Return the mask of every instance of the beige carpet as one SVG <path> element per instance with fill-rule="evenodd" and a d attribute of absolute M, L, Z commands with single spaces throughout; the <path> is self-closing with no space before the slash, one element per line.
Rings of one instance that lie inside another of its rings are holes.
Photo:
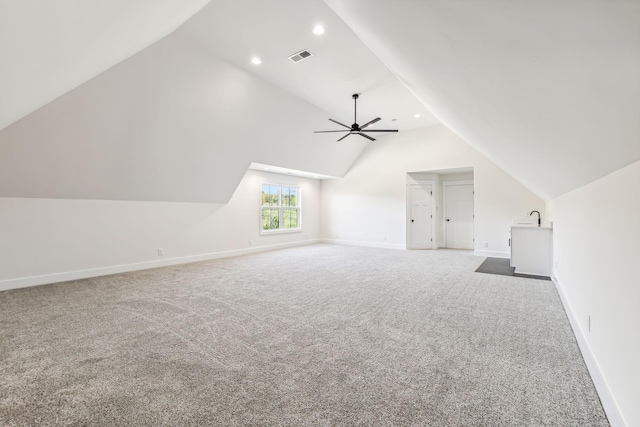
<path fill-rule="evenodd" d="M 608 424 L 552 282 L 474 273 L 484 259 L 463 251 L 401 251 L 326 245 L 318 245 L 255 255 L 96 278 L 0 293 L 0 425 L 94 425 L 357 426 L 604 426 Z"/>

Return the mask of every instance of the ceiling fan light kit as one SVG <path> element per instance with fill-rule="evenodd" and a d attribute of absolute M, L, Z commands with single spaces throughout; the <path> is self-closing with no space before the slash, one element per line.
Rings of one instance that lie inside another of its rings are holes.
<path fill-rule="evenodd" d="M 357 94 L 353 94 L 352 97 L 354 100 L 354 122 L 350 127 L 342 123 L 330 118 L 330 121 L 346 128 L 346 130 L 339 130 L 317 131 L 313 132 L 316 133 L 345 132 L 349 132 L 337 140 L 338 142 L 341 141 L 350 135 L 355 134 L 362 136 L 372 141 L 376 140 L 372 137 L 364 133 L 367 132 L 398 132 L 398 130 L 376 129 L 365 129 L 382 119 L 379 117 L 373 119 L 361 126 L 357 123 L 357 100 L 360 96 Z"/>

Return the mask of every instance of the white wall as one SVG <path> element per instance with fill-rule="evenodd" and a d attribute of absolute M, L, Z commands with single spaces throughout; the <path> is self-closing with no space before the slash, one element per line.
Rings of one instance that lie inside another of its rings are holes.
<path fill-rule="evenodd" d="M 550 201 L 547 205 L 551 218 L 554 222 L 554 274 L 569 315 L 606 409 L 611 418 L 618 411 L 610 404 L 612 400 L 627 426 L 640 426 L 640 328 L 640 277 L 638 268 L 640 264 L 640 162 L 637 162 L 592 183 Z M 587 316 L 591 316 L 591 331 L 587 326 Z M 623 425 L 612 421 L 612 425 Z"/>
<path fill-rule="evenodd" d="M 408 172 L 432 171 L 473 167 L 475 190 L 475 240 L 477 253 L 490 256 L 509 256 L 509 229 L 512 219 L 522 217 L 526 211 L 538 210 L 544 215 L 544 202 L 485 157 L 443 126 L 434 126 L 427 128 L 386 136 L 371 143 L 344 178 L 323 181 L 321 185 L 322 201 L 321 232 L 323 239 L 347 243 L 398 248 L 406 248 L 406 177 Z M 490 243 L 488 248 L 481 247 L 484 241 Z"/>
<path fill-rule="evenodd" d="M 249 170 L 227 205 L 189 203 L 46 199 L 0 198 L 0 290 L 164 265 L 245 253 L 319 241 L 319 181 L 297 177 Z M 259 234 L 260 181 L 300 185 L 302 194 L 303 231 L 263 236 Z M 158 248 L 164 248 L 164 257 L 158 257 Z"/>

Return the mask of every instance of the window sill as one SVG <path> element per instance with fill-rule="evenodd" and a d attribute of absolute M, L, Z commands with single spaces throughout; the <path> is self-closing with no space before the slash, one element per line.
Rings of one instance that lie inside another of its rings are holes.
<path fill-rule="evenodd" d="M 303 231 L 302 228 L 297 228 L 295 229 L 286 229 L 266 230 L 262 230 L 260 231 L 260 235 L 265 236 L 263 235 L 283 234 L 294 233 L 298 233 Z"/>

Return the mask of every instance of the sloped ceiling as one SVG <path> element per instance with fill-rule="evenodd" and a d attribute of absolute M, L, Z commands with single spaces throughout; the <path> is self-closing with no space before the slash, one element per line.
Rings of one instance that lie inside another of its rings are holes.
<path fill-rule="evenodd" d="M 326 121 L 327 113 L 210 54 L 196 45 L 187 43 L 175 35 L 170 35 L 0 132 L 0 197 L 16 197 L 217 203 L 227 203 L 252 161 L 333 176 L 343 175 L 366 145 L 358 139 L 348 144 L 339 144 L 331 139 L 313 137 L 310 130 Z"/>
<path fill-rule="evenodd" d="M 640 159 L 640 2 L 634 0 L 562 1 L 517 1 L 379 0 L 324 0 L 439 120 L 540 196 L 549 199 L 581 186 Z"/>
<path fill-rule="evenodd" d="M 358 122 L 362 124 L 376 117 L 382 118 L 375 126 L 380 129 L 391 128 L 407 130 L 439 123 L 429 112 L 328 6 L 320 0 L 293 1 L 289 0 L 252 0 L 230 1 L 213 0 L 211 4 L 187 22 L 176 33 L 193 43 L 203 46 L 214 55 L 222 58 L 245 70 L 330 113 L 332 118 L 350 125 L 354 122 L 352 94 L 360 94 L 358 105 Z M 298 63 L 291 62 L 287 57 L 303 49 L 308 50 L 314 55 Z M 314 35 L 311 30 L 317 24 L 322 24 L 326 31 L 322 36 Z M 259 67 L 250 63 L 251 56 L 259 56 L 263 62 Z M 321 128 L 336 128 L 331 122 L 326 121 Z"/>
<path fill-rule="evenodd" d="M 0 130 L 130 56 L 140 51 L 173 31 L 210 1 L 208 0 L 116 0 L 102 1 L 68 0 L 45 1 L 39 0 L 0 1 L 0 49 L 2 66 L 0 66 Z"/>
<path fill-rule="evenodd" d="M 379 115 L 402 130 L 442 122 L 542 198 L 551 199 L 640 159 L 640 5 L 639 1 L 605 0 L 578 2 L 387 0 L 281 0 L 101 1 L 60 0 L 54 3 L 28 0 L 0 3 L 0 130 L 0 180 L 0 196 L 226 202 L 251 161 L 340 177 L 367 144 L 361 138 L 349 137 L 349 145 L 336 145 L 331 134 L 313 135 L 311 131 L 330 127 L 328 117 L 351 123 L 351 93 L 363 93 L 359 110 L 364 121 Z M 314 57 L 293 65 L 285 57 L 304 47 L 313 50 Z M 309 33 L 315 23 L 324 23 L 328 32 L 319 39 Z M 263 65 L 254 68 L 248 61 L 253 54 L 263 56 Z M 423 122 L 409 120 L 418 111 Z"/>

